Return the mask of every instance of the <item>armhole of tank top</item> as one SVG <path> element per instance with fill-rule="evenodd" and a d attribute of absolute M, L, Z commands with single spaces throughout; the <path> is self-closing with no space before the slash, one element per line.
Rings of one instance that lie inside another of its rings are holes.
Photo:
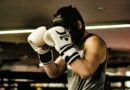
<path fill-rule="evenodd" d="M 101 64 L 105 62 L 107 59 L 108 61 L 109 53 L 108 55 L 108 50 L 107 46 L 104 40 L 102 39 L 97 35 L 92 33 L 90 33 L 83 39 L 83 43 L 85 43 L 85 41 L 90 37 L 95 36 L 99 37 L 102 41 L 103 40 L 104 44 L 105 43 L 106 49 L 106 55 L 105 59 Z"/>

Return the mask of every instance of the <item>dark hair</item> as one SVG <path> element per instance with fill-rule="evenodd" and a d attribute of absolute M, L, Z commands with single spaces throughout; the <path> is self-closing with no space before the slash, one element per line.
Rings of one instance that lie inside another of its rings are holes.
<path fill-rule="evenodd" d="M 53 21 L 53 25 L 55 26 L 59 26 L 57 25 L 65 27 L 67 30 L 68 28 L 72 37 L 72 39 L 76 44 L 77 41 L 81 41 L 80 40 L 83 36 L 85 29 L 84 21 L 81 15 L 76 8 L 75 8 L 71 6 L 65 6 L 67 7 L 63 7 L 58 10 L 54 16 L 55 17 Z M 80 29 L 79 30 L 78 24 L 78 20 L 80 20 L 82 24 L 82 28 Z M 77 37 L 78 40 L 73 40 L 77 38 L 74 37 Z"/>

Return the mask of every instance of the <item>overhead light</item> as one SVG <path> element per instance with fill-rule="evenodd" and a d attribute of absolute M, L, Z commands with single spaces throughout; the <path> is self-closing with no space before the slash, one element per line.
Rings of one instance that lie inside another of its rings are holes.
<path fill-rule="evenodd" d="M 10 30 L 4 31 L 0 31 L 0 34 L 19 34 L 26 33 L 30 33 L 36 29 L 25 29 L 23 30 Z"/>
<path fill-rule="evenodd" d="M 85 29 L 88 30 L 103 29 L 107 29 L 118 28 L 126 28 L 130 27 L 130 24 L 118 24 L 114 25 L 103 25 L 91 26 L 86 26 Z"/>
<path fill-rule="evenodd" d="M 117 24 L 115 25 L 104 25 L 90 26 L 86 26 L 85 29 L 88 30 L 92 30 L 101 29 L 105 29 L 118 28 L 126 28 L 130 27 L 130 24 Z M 9 30 L 5 31 L 4 29 L 4 31 L 0 31 L 0 35 L 3 34 L 19 34 L 26 33 L 30 33 L 36 29 L 20 29 L 18 30 Z"/>

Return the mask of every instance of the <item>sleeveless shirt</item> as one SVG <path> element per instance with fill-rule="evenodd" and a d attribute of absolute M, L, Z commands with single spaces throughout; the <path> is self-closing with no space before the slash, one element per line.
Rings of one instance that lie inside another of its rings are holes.
<path fill-rule="evenodd" d="M 80 76 L 79 76 L 72 71 L 71 68 L 70 69 L 68 65 L 67 69 L 67 74 L 68 86 L 68 90 L 104 90 L 105 78 L 105 71 L 107 63 L 107 61 L 108 60 L 104 60 L 104 62 L 100 64 L 95 73 L 93 73 L 93 75 L 87 79 L 81 79 Z M 87 35 L 84 39 L 82 43 L 84 42 L 90 37 L 94 35 L 96 35 L 91 33 Z M 82 58 L 84 54 L 82 49 L 81 51 L 80 49 L 79 53 L 81 57 Z M 107 59 L 107 57 L 105 58 Z"/>

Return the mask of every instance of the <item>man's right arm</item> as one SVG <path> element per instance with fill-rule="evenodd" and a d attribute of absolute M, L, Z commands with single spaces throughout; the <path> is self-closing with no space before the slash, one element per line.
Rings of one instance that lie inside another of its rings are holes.
<path fill-rule="evenodd" d="M 53 55 L 52 48 L 51 48 L 45 43 L 43 38 L 44 34 L 47 30 L 46 31 L 46 27 L 43 26 L 36 29 L 36 30 L 29 35 L 27 39 L 29 43 L 33 50 L 37 53 L 39 57 L 39 61 L 43 64 L 43 68 L 42 71 L 45 72 L 46 72 L 49 77 L 54 78 L 62 74 L 66 69 L 66 64 L 63 59 L 59 56 L 56 60 L 53 59 Z"/>
<path fill-rule="evenodd" d="M 65 72 L 67 67 L 67 66 L 64 60 L 63 61 L 60 55 L 55 61 L 53 59 L 50 63 L 43 65 L 43 69 L 42 67 L 43 71 L 43 72 L 47 73 L 47 75 L 51 78 L 55 78 L 59 76 Z"/>

